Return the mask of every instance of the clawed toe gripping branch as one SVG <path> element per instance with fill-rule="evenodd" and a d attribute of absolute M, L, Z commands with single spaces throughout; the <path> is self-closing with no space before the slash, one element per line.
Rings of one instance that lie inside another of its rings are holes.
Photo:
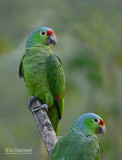
<path fill-rule="evenodd" d="M 28 106 L 30 110 L 31 111 L 37 125 L 40 135 L 43 140 L 43 142 L 44 142 L 49 155 L 50 155 L 52 150 L 57 142 L 57 140 L 55 132 L 49 119 L 47 114 L 48 106 L 46 104 L 42 104 L 40 100 L 37 98 L 33 96 L 31 96 L 28 102 Z"/>

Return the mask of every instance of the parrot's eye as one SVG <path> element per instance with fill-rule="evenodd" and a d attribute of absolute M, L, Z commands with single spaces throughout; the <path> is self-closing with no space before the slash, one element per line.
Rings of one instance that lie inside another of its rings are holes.
<path fill-rule="evenodd" d="M 39 33 L 43 36 L 45 36 L 47 34 L 46 31 L 42 31 Z"/>
<path fill-rule="evenodd" d="M 95 124 L 99 124 L 100 122 L 100 120 L 98 119 L 93 119 L 93 120 Z"/>

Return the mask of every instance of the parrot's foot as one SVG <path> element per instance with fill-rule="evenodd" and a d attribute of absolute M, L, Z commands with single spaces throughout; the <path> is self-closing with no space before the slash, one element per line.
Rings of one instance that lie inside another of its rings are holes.
<path fill-rule="evenodd" d="M 41 105 L 41 100 L 38 98 L 34 96 L 31 96 L 29 99 L 28 104 L 29 110 L 30 108 L 32 112 L 34 112 L 38 111 L 42 109 L 46 109 L 44 110 L 48 111 L 48 105 L 46 104 L 42 104 Z M 31 109 L 32 103 L 37 102 L 35 101 L 39 101 L 40 103 L 37 104 L 39 105 L 37 105 L 32 108 Z"/>
<path fill-rule="evenodd" d="M 30 110 L 33 112 L 40 111 L 38 110 L 45 109 L 47 112 L 48 110 L 48 105 L 46 104 L 41 104 L 43 105 L 36 106 L 32 109 Z"/>
<path fill-rule="evenodd" d="M 38 99 L 37 97 L 33 96 L 31 96 L 28 101 L 28 105 L 29 109 L 30 109 L 33 102 Z"/>

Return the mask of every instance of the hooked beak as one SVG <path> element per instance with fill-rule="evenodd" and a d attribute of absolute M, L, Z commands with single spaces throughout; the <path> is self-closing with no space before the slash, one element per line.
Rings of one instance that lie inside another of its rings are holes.
<path fill-rule="evenodd" d="M 105 125 L 102 126 L 100 125 L 97 127 L 96 134 L 100 134 L 104 135 L 106 133 L 106 129 Z"/>
<path fill-rule="evenodd" d="M 54 33 L 53 35 L 49 36 L 47 40 L 47 45 L 53 44 L 54 45 L 55 45 L 57 40 L 56 41 L 56 37 Z"/>

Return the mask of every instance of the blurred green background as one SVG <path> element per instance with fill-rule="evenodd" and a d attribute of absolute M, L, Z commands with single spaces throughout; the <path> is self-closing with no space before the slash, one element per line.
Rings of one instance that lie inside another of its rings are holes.
<path fill-rule="evenodd" d="M 0 160 L 46 160 L 46 155 L 44 150 L 40 144 L 40 136 L 32 116 L 27 106 L 29 95 L 28 91 L 24 83 L 23 79 L 19 79 L 18 73 L 20 60 L 24 52 L 24 47 L 26 39 L 30 32 L 35 28 L 39 26 L 46 26 L 51 28 L 55 31 L 58 41 L 56 46 L 51 48 L 60 57 L 63 63 L 66 77 L 66 83 L 65 106 L 63 118 L 60 123 L 60 135 L 65 136 L 68 132 L 70 127 L 74 120 L 81 114 L 88 112 L 94 112 L 102 117 L 105 121 L 107 129 L 106 135 L 100 140 L 101 154 L 101 160 L 121 160 L 122 154 L 122 74 L 122 0 L 76 0 L 63 0 L 61 1 L 55 0 L 0 0 Z M 32 155 L 5 155 L 5 148 L 32 148 Z"/>

